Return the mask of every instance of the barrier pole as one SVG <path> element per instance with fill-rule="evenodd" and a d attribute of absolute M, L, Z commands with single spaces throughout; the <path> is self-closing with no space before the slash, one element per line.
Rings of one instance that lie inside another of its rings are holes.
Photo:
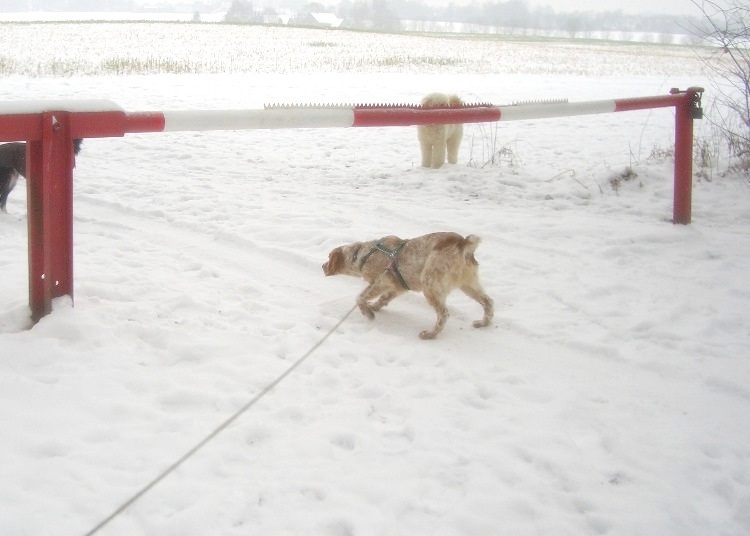
<path fill-rule="evenodd" d="M 693 130 L 693 120 L 702 117 L 701 100 L 703 88 L 691 87 L 684 91 L 673 89 L 669 95 L 572 103 L 557 101 L 549 103 L 523 103 L 500 107 L 487 104 L 427 109 L 417 105 L 295 106 L 273 106 L 260 110 L 227 110 L 152 112 L 127 113 L 111 101 L 49 102 L 28 101 L 5 106 L 0 101 L 0 141 L 27 140 L 27 172 L 29 247 L 29 300 L 34 323 L 50 312 L 52 299 L 66 294 L 73 297 L 73 138 L 120 137 L 128 133 L 136 133 L 202 130 L 405 126 L 409 125 L 474 122 L 489 122 L 547 118 L 671 107 L 675 107 L 675 153 L 673 222 L 678 225 L 691 223 Z"/>
<path fill-rule="evenodd" d="M 73 146 L 68 112 L 42 112 L 41 139 L 29 141 L 27 145 L 27 186 L 29 265 L 29 301 L 33 322 L 37 321 L 51 312 L 51 299 L 65 295 L 73 296 L 73 171 Z"/>

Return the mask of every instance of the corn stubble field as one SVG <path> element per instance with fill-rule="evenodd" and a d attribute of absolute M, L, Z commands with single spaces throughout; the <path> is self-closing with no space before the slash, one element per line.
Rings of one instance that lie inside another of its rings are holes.
<path fill-rule="evenodd" d="M 371 72 L 509 74 L 594 76 L 665 76 L 701 73 L 700 51 L 688 46 L 586 40 L 519 38 L 479 35 L 448 35 L 390 34 L 356 31 L 214 23 L 93 23 L 0 23 L 0 74 L 36 77 L 90 75 L 250 73 L 286 73 Z"/>

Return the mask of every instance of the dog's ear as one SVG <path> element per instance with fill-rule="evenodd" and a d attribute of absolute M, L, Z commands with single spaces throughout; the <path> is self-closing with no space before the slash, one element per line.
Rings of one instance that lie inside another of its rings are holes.
<path fill-rule="evenodd" d="M 342 247 L 339 247 L 331 252 L 331 256 L 330 261 L 332 274 L 340 273 L 344 266 L 345 260 Z"/>
<path fill-rule="evenodd" d="M 344 265 L 344 257 L 342 247 L 337 247 L 329 253 L 328 262 L 324 264 L 323 268 L 326 276 L 335 275 L 339 273 Z"/>

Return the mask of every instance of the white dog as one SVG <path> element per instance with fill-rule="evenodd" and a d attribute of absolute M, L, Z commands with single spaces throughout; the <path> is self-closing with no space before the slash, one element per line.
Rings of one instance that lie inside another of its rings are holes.
<path fill-rule="evenodd" d="M 448 163 L 457 164 L 458 151 L 463 135 L 463 124 L 436 124 L 434 125 L 418 125 L 418 138 L 420 143 L 422 162 L 422 166 L 429 168 L 439 168 L 446 162 L 446 150 Z M 459 106 L 464 103 L 458 96 L 439 93 L 431 93 L 422 98 L 421 105 L 426 108 Z"/>

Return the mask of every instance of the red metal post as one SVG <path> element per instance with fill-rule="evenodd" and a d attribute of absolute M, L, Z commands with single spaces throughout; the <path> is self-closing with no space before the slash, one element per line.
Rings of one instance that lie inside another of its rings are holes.
<path fill-rule="evenodd" d="M 681 102 L 675 105 L 675 143 L 673 223 L 686 225 L 691 223 L 693 159 L 693 119 L 701 114 L 700 100 L 703 89 L 692 87 L 683 93 L 678 90 L 672 90 L 673 95 L 680 93 L 682 97 Z"/>
<path fill-rule="evenodd" d="M 68 112 L 46 112 L 41 114 L 42 120 L 41 139 L 27 142 L 27 184 L 29 260 L 29 301 L 34 322 L 50 312 L 52 299 L 65 295 L 73 296 L 73 187 L 72 183 L 74 162 L 73 143 Z"/>

